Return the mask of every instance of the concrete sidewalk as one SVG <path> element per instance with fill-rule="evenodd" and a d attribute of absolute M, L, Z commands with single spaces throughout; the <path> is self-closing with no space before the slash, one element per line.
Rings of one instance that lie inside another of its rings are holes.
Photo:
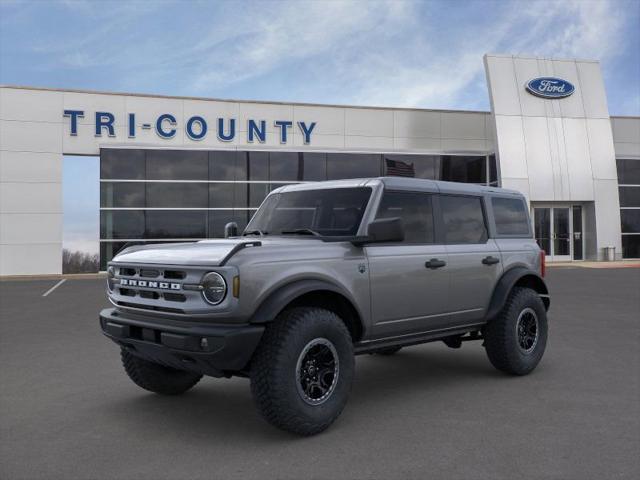
<path fill-rule="evenodd" d="M 640 268 L 640 260 L 624 260 L 620 261 L 607 262 L 603 261 L 584 261 L 562 262 L 551 262 L 546 264 L 547 268 L 560 267 L 591 268 L 602 269 L 627 268 Z"/>

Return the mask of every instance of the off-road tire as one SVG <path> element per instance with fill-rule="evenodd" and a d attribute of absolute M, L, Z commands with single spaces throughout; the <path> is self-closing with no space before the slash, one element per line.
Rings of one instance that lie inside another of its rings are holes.
<path fill-rule="evenodd" d="M 395 354 L 401 350 L 402 348 L 401 346 L 397 346 L 395 347 L 390 347 L 384 348 L 374 351 L 375 354 L 385 356 L 390 356 Z"/>
<path fill-rule="evenodd" d="M 320 433 L 332 424 L 341 413 L 346 403 L 352 384 L 355 363 L 351 336 L 343 321 L 334 312 L 314 307 L 299 307 L 284 311 L 271 323 L 267 325 L 265 332 L 251 362 L 251 391 L 260 414 L 271 424 L 285 431 L 306 436 Z M 299 389 L 300 379 L 298 369 L 299 360 L 304 357 L 305 346 L 317 340 L 327 340 L 333 345 L 338 362 L 338 366 L 335 384 L 322 403 L 314 405 L 307 403 Z"/>
<path fill-rule="evenodd" d="M 121 349 L 121 357 L 122 363 L 126 372 L 129 377 L 135 384 L 144 389 L 156 393 L 166 395 L 177 395 L 185 392 L 197 384 L 202 377 L 200 374 L 175 369 L 145 360 L 132 354 L 125 349 Z"/>
<path fill-rule="evenodd" d="M 506 373 L 514 375 L 525 375 L 531 372 L 539 363 L 545 350 L 548 333 L 548 326 L 545 306 L 539 296 L 534 290 L 527 288 L 515 287 L 511 292 L 501 312 L 485 326 L 484 331 L 486 353 L 490 361 L 495 368 Z M 537 319 L 537 339 L 530 352 L 526 352 L 520 347 L 517 329 L 519 316 L 528 309 L 534 312 Z"/>

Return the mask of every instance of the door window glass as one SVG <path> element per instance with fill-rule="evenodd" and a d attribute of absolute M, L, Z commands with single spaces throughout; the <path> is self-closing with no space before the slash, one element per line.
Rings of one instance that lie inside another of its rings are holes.
<path fill-rule="evenodd" d="M 524 201 L 519 198 L 507 198 L 493 197 L 491 200 L 496 226 L 496 230 L 499 235 L 516 235 L 529 236 L 529 224 Z"/>
<path fill-rule="evenodd" d="M 553 244 L 554 248 L 553 255 L 556 256 L 566 255 L 566 256 L 570 255 L 570 237 L 569 214 L 569 208 L 553 208 L 553 217 L 554 235 Z"/>
<path fill-rule="evenodd" d="M 534 208 L 534 214 L 535 238 L 540 248 L 545 251 L 547 255 L 551 255 L 550 235 L 551 237 L 550 208 Z"/>
<path fill-rule="evenodd" d="M 488 236 L 480 197 L 445 195 L 441 195 L 440 202 L 445 232 L 445 239 L 448 244 L 467 244 L 486 243 Z"/>
<path fill-rule="evenodd" d="M 434 224 L 432 208 L 432 196 L 428 194 L 396 192 L 385 192 L 379 208 L 377 214 L 376 218 L 393 218 L 397 217 L 401 219 L 404 227 L 405 236 L 404 243 L 434 243 Z"/>

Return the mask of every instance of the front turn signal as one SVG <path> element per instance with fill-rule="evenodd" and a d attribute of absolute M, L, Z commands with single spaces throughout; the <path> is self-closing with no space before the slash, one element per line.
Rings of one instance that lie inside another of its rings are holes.
<path fill-rule="evenodd" d="M 240 288 L 240 277 L 236 275 L 233 279 L 233 283 L 232 287 L 233 295 L 235 298 L 239 298 Z"/>

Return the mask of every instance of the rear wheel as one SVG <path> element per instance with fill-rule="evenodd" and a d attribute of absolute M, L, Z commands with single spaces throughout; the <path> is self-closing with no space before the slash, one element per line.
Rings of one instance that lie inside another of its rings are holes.
<path fill-rule="evenodd" d="M 132 354 L 125 349 L 121 349 L 121 357 L 124 368 L 128 376 L 133 382 L 142 388 L 155 393 L 167 395 L 177 395 L 185 392 L 197 384 L 202 377 L 202 375 L 168 367 L 145 360 Z"/>
<path fill-rule="evenodd" d="M 532 289 L 516 287 L 512 290 L 503 309 L 497 317 L 489 322 L 484 330 L 486 352 L 492 364 L 498 369 L 507 373 L 517 375 L 524 375 L 530 373 L 539 363 L 544 353 L 546 346 L 548 330 L 546 310 L 542 301 L 537 293 Z"/>
<path fill-rule="evenodd" d="M 268 422 L 281 429 L 301 435 L 311 435 L 321 432 L 334 422 L 344 408 L 351 387 L 354 370 L 354 358 L 352 341 L 348 330 L 340 318 L 333 312 L 318 308 L 300 307 L 283 312 L 267 328 L 252 361 L 251 370 L 251 390 L 259 411 Z"/>

